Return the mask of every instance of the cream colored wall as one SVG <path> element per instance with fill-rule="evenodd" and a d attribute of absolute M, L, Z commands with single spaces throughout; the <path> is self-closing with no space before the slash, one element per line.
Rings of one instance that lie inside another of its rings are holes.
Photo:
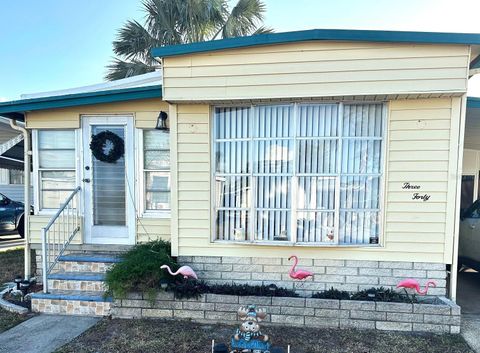
<path fill-rule="evenodd" d="M 210 241 L 212 232 L 210 214 L 211 197 L 210 170 L 210 109 L 208 105 L 175 105 L 176 115 L 172 120 L 172 139 L 179 139 L 172 151 L 173 188 L 176 192 L 172 197 L 172 212 L 179 217 L 172 219 L 172 242 L 174 255 L 202 255 L 287 257 L 293 253 L 303 257 L 327 259 L 387 260 L 420 261 L 451 263 L 454 220 L 455 212 L 448 200 L 454 200 L 457 182 L 455 154 L 458 150 L 458 131 L 462 98 L 445 98 L 441 99 L 391 101 L 388 105 L 388 129 L 385 179 L 385 212 L 384 233 L 382 237 L 383 246 L 378 248 L 340 247 L 335 248 L 270 246 L 216 243 Z M 412 200 L 412 192 L 401 189 L 404 182 L 421 185 L 419 192 L 431 195 L 430 201 L 426 202 Z"/>
<path fill-rule="evenodd" d="M 163 110 L 168 110 L 168 104 L 160 99 L 147 99 L 143 100 L 137 100 L 125 102 L 80 106 L 76 107 L 27 112 L 26 117 L 26 125 L 28 129 L 53 128 L 51 129 L 80 128 L 80 116 L 92 114 L 129 114 L 134 116 L 135 120 L 135 126 L 138 128 L 154 128 L 156 123 L 159 112 Z"/>
<path fill-rule="evenodd" d="M 141 243 L 153 240 L 161 239 L 169 241 L 170 239 L 170 219 L 168 218 L 163 219 L 157 218 L 138 218 L 136 226 L 137 231 L 136 235 L 137 243 Z M 36 215 L 30 217 L 30 243 L 41 243 L 41 229 L 46 226 L 50 219 L 50 216 L 43 216 Z M 83 235 L 81 231 L 75 236 L 72 242 L 74 244 L 83 244 Z"/>
<path fill-rule="evenodd" d="M 167 103 L 159 99 L 149 99 L 124 102 L 92 105 L 61 109 L 30 112 L 26 115 L 26 120 L 27 128 L 32 129 L 39 129 L 52 128 L 50 129 L 80 128 L 80 116 L 88 114 L 129 114 L 135 117 L 135 128 L 154 128 L 156 124 L 159 112 L 163 110 L 168 111 L 169 107 Z M 137 242 L 143 242 L 160 238 L 166 240 L 170 240 L 170 219 L 156 218 L 141 218 L 137 220 Z M 36 215 L 30 217 L 31 221 L 30 239 L 32 243 L 41 243 L 41 229 L 46 226 L 51 216 Z M 78 244 L 82 244 L 82 232 L 74 238 L 74 243 Z"/>
<path fill-rule="evenodd" d="M 356 95 L 380 95 L 417 93 L 426 94 L 452 92 L 461 93 L 466 92 L 470 50 L 467 45 L 434 45 L 390 43 L 340 42 L 315 41 L 226 50 L 163 58 L 164 75 L 163 96 L 166 101 L 198 101 L 244 99 L 347 96 Z"/>

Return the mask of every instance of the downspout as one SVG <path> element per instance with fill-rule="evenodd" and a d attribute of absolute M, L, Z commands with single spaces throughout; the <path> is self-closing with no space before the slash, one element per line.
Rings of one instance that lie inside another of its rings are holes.
<path fill-rule="evenodd" d="M 24 140 L 24 238 L 25 242 L 24 253 L 24 280 L 30 280 L 31 274 L 31 263 L 30 240 L 30 175 L 31 173 L 30 168 L 31 162 L 30 137 L 28 131 L 24 127 L 18 126 L 16 121 L 10 118 L 10 126 L 15 130 L 19 131 L 23 134 Z"/>

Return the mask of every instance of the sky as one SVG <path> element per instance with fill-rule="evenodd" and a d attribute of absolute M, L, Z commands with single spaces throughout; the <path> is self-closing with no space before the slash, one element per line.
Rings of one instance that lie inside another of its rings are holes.
<path fill-rule="evenodd" d="M 106 73 L 105 67 L 113 57 L 112 43 L 119 28 L 129 19 L 143 20 L 141 0 L 0 0 L 0 101 L 15 99 L 21 94 L 69 88 L 102 82 Z M 264 0 L 267 7 L 265 24 L 278 32 L 317 28 L 397 30 L 480 33 L 480 0 L 283 0 Z M 474 77 L 469 84 L 469 95 L 480 96 L 480 77 Z M 233 5 L 237 0 L 229 0 Z"/>

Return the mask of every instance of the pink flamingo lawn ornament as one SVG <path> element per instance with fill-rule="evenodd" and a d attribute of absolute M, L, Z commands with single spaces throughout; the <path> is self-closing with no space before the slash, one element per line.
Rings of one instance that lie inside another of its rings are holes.
<path fill-rule="evenodd" d="M 176 272 L 172 272 L 169 266 L 167 265 L 163 265 L 159 268 L 163 269 L 167 269 L 170 275 L 174 276 L 181 275 L 185 278 L 184 279 L 192 278 L 194 279 L 198 279 L 198 278 L 196 274 L 192 268 L 188 266 L 181 266 Z"/>
<path fill-rule="evenodd" d="M 411 289 L 415 289 L 416 292 L 420 295 L 425 295 L 429 292 L 428 291 L 430 285 L 435 288 L 436 286 L 436 282 L 432 280 L 428 280 L 423 291 L 420 289 L 420 285 L 418 281 L 414 279 L 409 278 L 401 281 L 397 284 L 396 288 L 402 288 L 406 291 L 407 288 Z"/>
<path fill-rule="evenodd" d="M 314 273 L 303 269 L 296 269 L 296 267 L 298 263 L 298 257 L 295 255 L 293 255 L 288 258 L 289 262 L 292 258 L 294 259 L 294 263 L 290 270 L 289 271 L 289 276 L 293 279 L 303 280 L 314 275 Z"/>

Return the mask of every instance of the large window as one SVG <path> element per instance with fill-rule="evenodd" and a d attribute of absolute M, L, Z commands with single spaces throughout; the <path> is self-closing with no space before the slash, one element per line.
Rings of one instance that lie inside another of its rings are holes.
<path fill-rule="evenodd" d="M 144 208 L 147 213 L 152 212 L 170 209 L 170 152 L 169 133 L 164 131 L 156 130 L 145 130 L 143 133 L 143 153 L 144 159 L 143 163 L 144 183 Z"/>
<path fill-rule="evenodd" d="M 76 162 L 75 147 L 75 132 L 72 130 L 42 130 L 38 132 L 38 175 L 40 195 L 39 202 L 40 209 L 58 209 L 66 199 L 75 187 L 76 178 L 75 171 Z"/>
<path fill-rule="evenodd" d="M 214 123 L 215 205 L 216 221 L 215 239 L 226 241 L 289 242 L 315 244 L 378 244 L 380 228 L 380 205 L 382 166 L 382 149 L 384 125 L 384 108 L 382 104 L 293 104 L 246 107 L 219 107 L 215 109 Z"/>

